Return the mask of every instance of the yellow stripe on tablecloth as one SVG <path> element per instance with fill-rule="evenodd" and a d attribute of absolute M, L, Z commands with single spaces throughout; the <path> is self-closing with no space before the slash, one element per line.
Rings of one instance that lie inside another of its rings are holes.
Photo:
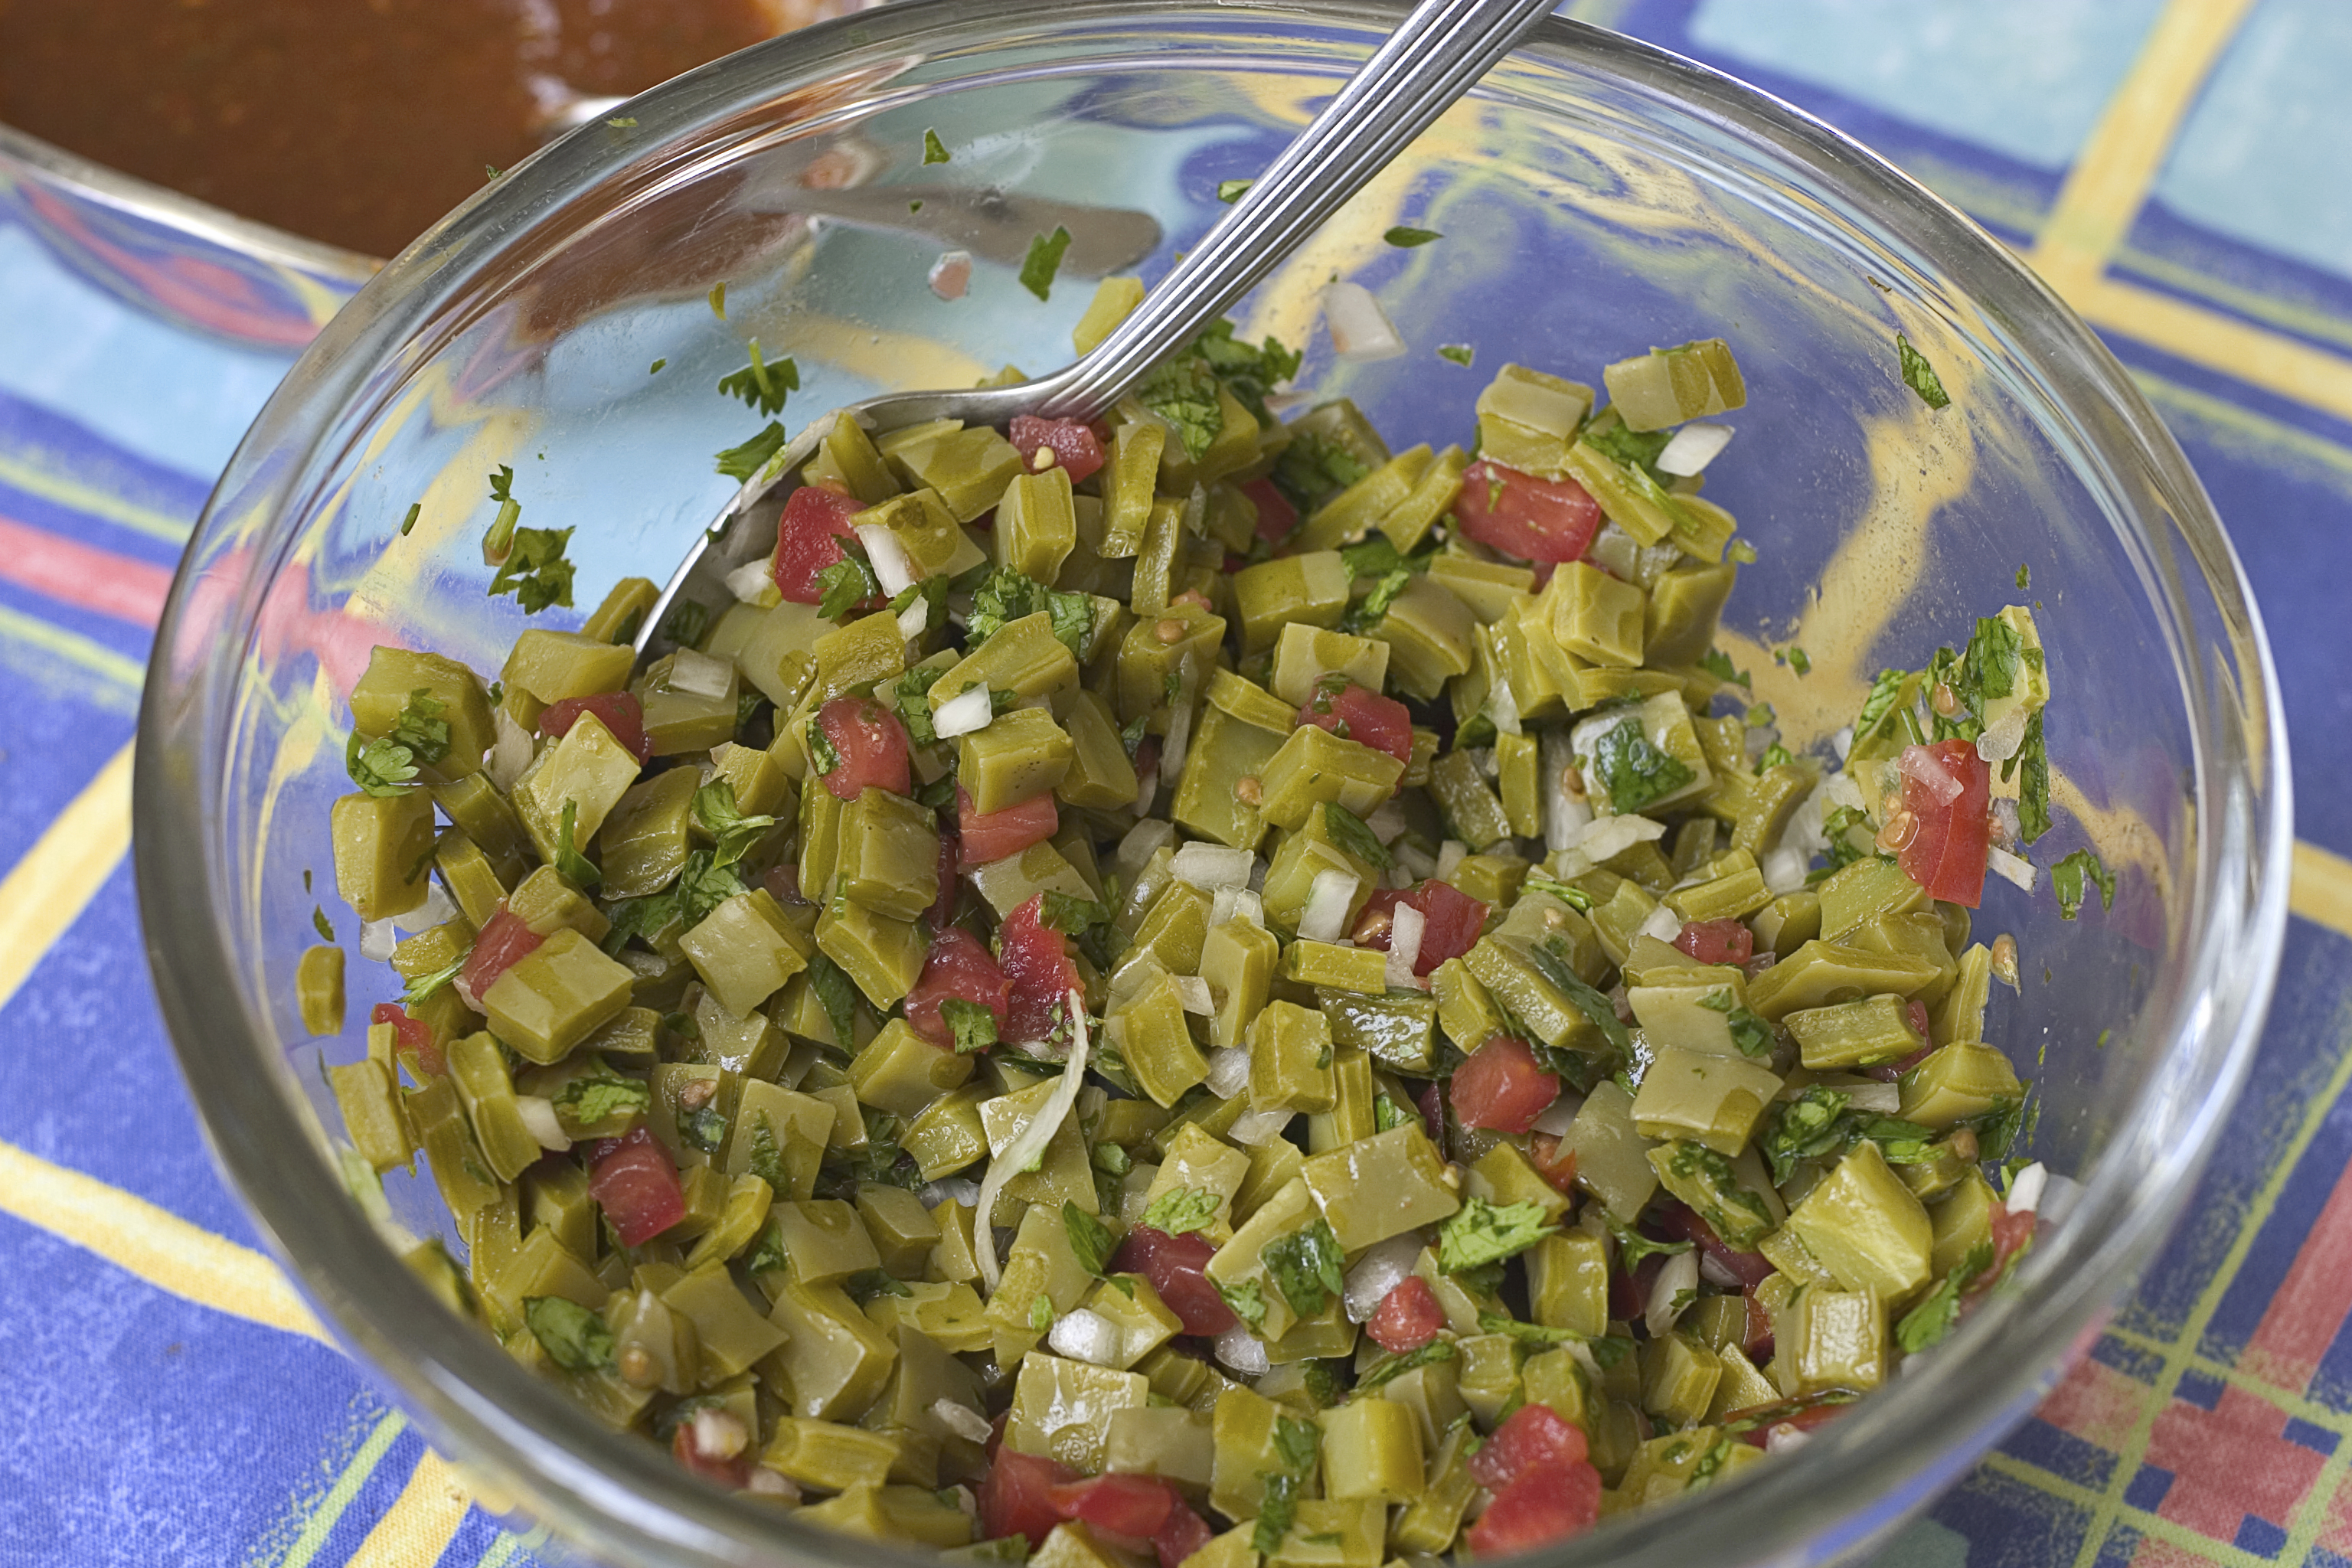
<path fill-rule="evenodd" d="M 129 850 L 132 747 L 126 743 L 60 814 L 0 883 L 0 1008 L 5 1005 L 42 958 L 72 924 Z"/>
<path fill-rule="evenodd" d="M 15 1146 L 0 1142 L 0 1211 L 82 1247 L 166 1292 L 252 1322 L 330 1342 L 317 1321 L 273 1261 L 252 1249 L 211 1233 L 151 1203 L 83 1173 L 58 1166 Z"/>
<path fill-rule="evenodd" d="M 2352 422 L 2352 359 L 2147 289 L 2106 277 L 2090 277 L 2070 283 L 2045 277 L 2094 327 L 2129 337 L 2192 363 Z"/>
<path fill-rule="evenodd" d="M 398 1498 L 348 1559 L 345 1568 L 431 1568 L 443 1555 L 470 1507 L 470 1499 L 457 1481 L 448 1466 L 429 1448 L 423 1455 Z"/>
<path fill-rule="evenodd" d="M 2289 908 L 2294 914 L 2352 938 L 2352 862 L 2309 842 L 2298 841 L 2294 847 Z"/>
<path fill-rule="evenodd" d="M 2071 167 L 2032 255 L 2032 264 L 2063 292 L 2098 275 L 2128 232 L 2190 106 L 2219 58 L 2252 6 L 2252 0 L 2169 0 Z"/>
<path fill-rule="evenodd" d="M 407 1426 L 406 1418 L 396 1411 L 385 1413 L 306 1520 L 284 1557 L 268 1561 L 265 1568 L 307 1568 L 326 1542 L 360 1489 L 366 1484 L 384 1456 Z"/>
<path fill-rule="evenodd" d="M 143 683 L 145 669 L 143 664 L 92 639 L 32 616 L 0 607 L 0 637 L 17 641 L 48 653 L 134 694 Z"/>
<path fill-rule="evenodd" d="M 21 448 L 12 452 L 0 451 L 0 483 L 72 510 L 114 522 L 176 546 L 184 542 L 192 531 L 193 521 L 142 506 L 114 492 L 36 460 L 30 451 Z"/>

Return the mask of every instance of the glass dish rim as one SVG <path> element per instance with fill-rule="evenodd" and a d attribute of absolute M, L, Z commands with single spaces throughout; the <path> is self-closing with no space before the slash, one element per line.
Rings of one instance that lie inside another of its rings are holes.
<path fill-rule="evenodd" d="M 1796 1550 L 1828 1558 L 1857 1549 L 1951 1479 L 2040 1394 L 2049 1372 L 2164 1240 L 2249 1066 L 2284 940 L 2292 818 L 2284 725 L 2267 641 L 2237 557 L 2180 450 L 2097 338 L 1996 240 L 1906 175 L 1809 115 L 1723 74 L 1640 41 L 1553 16 L 1522 47 L 1758 142 L 1893 233 L 2003 327 L 2006 349 L 2040 372 L 2061 409 L 2118 416 L 2118 435 L 2076 426 L 2092 454 L 2138 468 L 2163 514 L 2122 509 L 2116 523 L 2141 554 L 2179 544 L 2231 639 L 2246 711 L 2225 712 L 2194 675 L 2203 652 L 2178 594 L 2150 595 L 2173 640 L 2197 762 L 2193 894 L 2186 953 L 2163 1023 L 2170 1043 L 2112 1145 L 2147 1147 L 2147 1167 L 2103 1158 L 2066 1228 L 2024 1274 L 2025 1287 L 1970 1319 L 1952 1350 L 1783 1462 L 1740 1479 L 1703 1507 L 1654 1510 L 1527 1561 L 1677 1561 L 1698 1550 L 1748 1562 Z M 757 1504 L 715 1495 L 641 1439 L 615 1439 L 482 1335 L 458 1331 L 351 1205 L 277 1074 L 248 1070 L 271 1037 L 246 1008 L 220 1006 L 221 976 L 239 973 L 221 922 L 174 916 L 216 900 L 206 758 L 233 689 L 242 646 L 178 664 L 191 576 L 184 564 L 158 634 L 140 722 L 132 845 L 147 942 L 164 1015 L 215 1155 L 320 1317 L 492 1498 L 519 1491 L 538 1515 L 618 1562 L 905 1562 L 899 1550 L 817 1531 Z M 233 458 L 189 549 L 196 560 L 228 500 L 268 499 L 277 522 L 290 484 L 336 437 L 369 379 L 396 366 L 416 327 L 509 252 L 529 250 L 538 219 L 646 153 L 576 133 L 508 172 L 383 268 L 309 349 Z M 994 34 L 1035 14 L 1017 0 L 908 0 L 770 40 L 663 85 L 628 105 L 653 144 L 693 155 L 687 133 L 726 124 L 730 105 L 762 101 L 843 59 L 987 49 Z M 1206 29 L 1307 24 L 1363 34 L 1403 6 L 1306 0 L 1282 5 L 1076 0 L 1055 10 L 1070 31 L 1178 15 Z M 1825 1510 L 1816 1500 L 1834 1477 L 1833 1494 L 1863 1502 Z M 249 632 L 249 593 L 233 623 Z"/>

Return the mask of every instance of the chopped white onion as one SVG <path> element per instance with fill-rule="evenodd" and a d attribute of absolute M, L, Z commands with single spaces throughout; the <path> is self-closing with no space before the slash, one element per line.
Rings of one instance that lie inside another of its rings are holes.
<path fill-rule="evenodd" d="M 1218 1336 L 1213 1342 L 1213 1351 L 1216 1360 L 1232 1370 L 1248 1376 L 1261 1375 L 1270 1369 L 1270 1362 L 1265 1345 L 1239 1322 Z"/>
<path fill-rule="evenodd" d="M 878 524 L 865 524 L 855 527 L 856 534 L 866 551 L 877 580 L 886 595 L 893 597 L 913 584 L 918 578 L 913 563 L 903 544 L 890 530 Z"/>
<path fill-rule="evenodd" d="M 972 256 L 967 251 L 959 249 L 943 252 L 929 268 L 927 280 L 930 289 L 938 298 L 950 302 L 965 296 L 973 265 Z"/>
<path fill-rule="evenodd" d="M 1246 1086 L 1250 1068 L 1250 1053 L 1244 1047 L 1234 1047 L 1213 1050 L 1208 1059 L 1208 1069 L 1205 1083 L 1211 1093 L 1222 1100 L 1230 1100 L 1243 1092 Z"/>
<path fill-rule="evenodd" d="M 1939 805 L 1946 805 L 1958 799 L 1965 787 L 1964 782 L 1956 772 L 1929 748 L 1913 746 L 1906 749 L 1897 759 L 1897 769 L 1906 778 L 1918 783 L 1931 802 Z"/>
<path fill-rule="evenodd" d="M 1364 821 L 1383 846 L 1390 845 L 1409 828 L 1410 825 L 1398 800 L 1392 797 L 1377 807 Z"/>
<path fill-rule="evenodd" d="M 802 1493 L 798 1484 L 762 1462 L 753 1466 L 744 1489 L 755 1494 L 772 1496 L 797 1503 L 801 1499 Z"/>
<path fill-rule="evenodd" d="M 985 1444 L 992 1434 L 992 1424 L 979 1412 L 951 1398 L 943 1397 L 933 1402 L 929 1411 L 935 1420 L 953 1433 L 971 1442 Z"/>
<path fill-rule="evenodd" d="M 1837 760 L 1842 763 L 1845 761 L 1847 753 L 1853 750 L 1853 726 L 1849 724 L 1830 738 L 1830 750 L 1837 753 Z"/>
<path fill-rule="evenodd" d="M 393 919 L 386 917 L 380 920 L 362 923 L 360 931 L 359 951 L 362 958 L 373 962 L 389 962 L 400 939 Z"/>
<path fill-rule="evenodd" d="M 1571 1093 L 1563 1093 L 1540 1113 L 1530 1126 L 1532 1131 L 1558 1138 L 1566 1136 L 1582 1107 L 1582 1097 Z"/>
<path fill-rule="evenodd" d="M 1100 1366 L 1112 1366 L 1118 1359 L 1123 1336 L 1117 1324 L 1082 1306 L 1057 1319 L 1047 1334 L 1047 1344 L 1055 1352 L 1071 1360 Z"/>
<path fill-rule="evenodd" d="M 2036 869 L 2031 862 L 1997 846 L 1988 845 L 1988 868 L 2025 892 L 2031 892 L 2035 885 Z"/>
<path fill-rule="evenodd" d="M 1893 1083 L 1866 1082 L 1840 1087 L 1840 1091 L 1847 1096 L 1849 1104 L 1854 1109 L 1887 1115 L 1895 1115 L 1900 1110 L 1901 1096 L 1899 1087 Z"/>
<path fill-rule="evenodd" d="M 1783 1422 L 1767 1427 L 1764 1446 L 1768 1453 L 1781 1453 L 1793 1452 L 1811 1440 L 1811 1434 L 1792 1423 Z M 1906 1357 L 1903 1364 L 1906 1371 L 1915 1363 L 1913 1358 Z M 1917 1362 L 1917 1365 L 1927 1365 L 1926 1362 Z"/>
<path fill-rule="evenodd" d="M 1653 1340 L 1662 1338 L 1670 1330 L 1687 1305 L 1676 1306 L 1676 1298 L 1684 1292 L 1691 1292 L 1693 1300 L 1700 1279 L 1696 1250 L 1669 1256 L 1654 1279 L 1645 1310 L 1644 1322 Z"/>
<path fill-rule="evenodd" d="M 748 562 L 728 572 L 724 578 L 725 584 L 738 602 L 763 608 L 771 607 L 781 602 L 781 595 L 775 583 L 771 563 L 765 557 Z"/>
<path fill-rule="evenodd" d="M 1161 783 L 1175 784 L 1180 777 L 1189 746 L 1193 719 L 1192 709 L 1187 693 L 1181 697 L 1171 714 L 1169 728 L 1163 741 L 1157 774 Z"/>
<path fill-rule="evenodd" d="M 674 690 L 709 698 L 721 698 L 727 694 L 735 679 L 732 664 L 689 648 L 681 648 L 675 655 L 667 679 L 668 686 Z"/>
<path fill-rule="evenodd" d="M 1540 763 L 1547 783 L 1544 808 L 1544 838 L 1546 850 L 1555 852 L 1575 846 L 1592 816 L 1589 802 L 1581 794 L 1571 793 L 1567 784 L 1568 773 L 1574 763 L 1574 751 L 1566 734 L 1552 731 L 1544 736 L 1540 750 Z"/>
<path fill-rule="evenodd" d="M 1598 818 L 1581 831 L 1577 847 L 1595 862 L 1605 861 L 1639 843 L 1656 841 L 1665 831 L 1663 824 L 1637 815 L 1620 814 Z"/>
<path fill-rule="evenodd" d="M 1722 1289 L 1738 1290 L 1743 1288 L 1743 1279 L 1712 1253 L 1701 1252 L 1699 1256 L 1699 1274 L 1704 1282 Z"/>
<path fill-rule="evenodd" d="M 901 637 L 911 642 L 924 635 L 929 626 L 929 605 L 919 596 L 898 614 L 897 624 Z"/>
<path fill-rule="evenodd" d="M 1448 838 L 1441 843 L 1433 872 L 1437 880 L 1449 880 L 1470 852 L 1464 842 Z"/>
<path fill-rule="evenodd" d="M 750 1439 L 750 1434 L 742 1419 L 730 1411 L 715 1406 L 696 1410 L 691 1418 L 691 1439 L 696 1451 L 706 1459 L 728 1459 L 743 1451 Z"/>
<path fill-rule="evenodd" d="M 1672 943 L 1680 934 L 1683 921 L 1667 905 L 1660 904 L 1649 916 L 1639 929 L 1639 934 L 1646 934 L 1661 942 Z"/>
<path fill-rule="evenodd" d="M 1657 470 L 1678 478 L 1698 475 L 1727 446 L 1734 433 L 1731 426 L 1696 422 L 1679 428 L 1653 461 Z"/>
<path fill-rule="evenodd" d="M 1261 896 L 1244 888 L 1223 888 L 1213 891 L 1210 923 L 1211 929 L 1236 921 L 1264 929 L 1265 923 Z"/>
<path fill-rule="evenodd" d="M 1864 809 L 1866 804 L 1859 783 L 1849 773 L 1840 772 L 1831 774 L 1823 780 L 1818 792 L 1829 808 Z"/>
<path fill-rule="evenodd" d="M 495 741 L 484 764 L 493 784 L 503 794 L 509 794 L 534 759 L 535 741 L 501 705 L 493 710 Z"/>
<path fill-rule="evenodd" d="M 1255 857 L 1250 850 L 1217 845 L 1202 839 L 1185 843 L 1174 852 L 1171 867 L 1174 877 L 1196 889 L 1212 893 L 1226 889 L 1246 889 Z"/>
<path fill-rule="evenodd" d="M 1215 1006 L 1209 982 L 1197 976 L 1177 976 L 1175 982 L 1183 1011 L 1201 1016 L 1214 1016 Z"/>
<path fill-rule="evenodd" d="M 2084 1189 L 2080 1182 L 2063 1174 L 2052 1173 L 2047 1176 L 2046 1184 L 2036 1211 L 2041 1225 L 2045 1227 L 2060 1225 L 2073 1210 L 2082 1196 Z"/>
<path fill-rule="evenodd" d="M 2049 1173 L 2042 1163 L 2037 1162 L 2022 1169 L 2011 1180 L 2002 1200 L 2003 1207 L 2012 1215 L 2034 1213 L 2042 1199 Z"/>
<path fill-rule="evenodd" d="M 1423 911 L 1410 904 L 1401 902 L 1393 909 L 1390 944 L 1385 963 L 1385 982 L 1391 988 L 1420 989 L 1423 984 L 1414 972 L 1426 931 L 1426 918 Z"/>
<path fill-rule="evenodd" d="M 1328 868 L 1315 874 L 1308 898 L 1298 918 L 1298 936 L 1303 940 L 1328 942 L 1338 942 L 1343 932 L 1350 902 L 1360 881 L 1354 872 Z"/>
<path fill-rule="evenodd" d="M 1975 744 L 1979 758 L 1989 763 L 2003 763 L 2015 756 L 2021 746 L 2030 716 L 2026 709 L 2021 704 L 1983 731 Z"/>
<path fill-rule="evenodd" d="M 1285 1110 L 1246 1111 L 1231 1125 L 1227 1135 L 1232 1142 L 1248 1147 L 1261 1147 L 1279 1137 L 1296 1113 Z"/>
<path fill-rule="evenodd" d="M 1151 810 L 1160 783 L 1156 771 L 1139 773 L 1137 795 L 1131 809 L 1139 817 L 1147 816 Z"/>
<path fill-rule="evenodd" d="M 1400 844 L 1391 847 L 1397 868 L 1415 880 L 1430 878 L 1435 874 L 1438 862 L 1425 851 L 1410 844 Z"/>
<path fill-rule="evenodd" d="M 1553 853 L 1546 858 L 1549 876 L 1556 880 L 1570 881 L 1595 868 L 1593 860 L 1580 848 L 1572 847 Z"/>
<path fill-rule="evenodd" d="M 1809 872 L 1810 855 L 1796 847 L 1784 847 L 1769 851 L 1762 863 L 1761 871 L 1768 890 L 1777 897 L 1803 889 Z"/>
<path fill-rule="evenodd" d="M 1360 1322 L 1368 1321 L 1391 1290 L 1412 1274 L 1423 1243 L 1417 1233 L 1410 1232 L 1372 1245 L 1346 1274 L 1344 1284 L 1344 1304 L 1350 1321 Z"/>
<path fill-rule="evenodd" d="M 446 923 L 461 911 L 439 882 L 428 880 L 425 901 L 412 910 L 390 917 L 397 929 L 410 932 L 424 931 Z"/>
<path fill-rule="evenodd" d="M 949 739 L 977 731 L 987 727 L 994 716 L 989 690 L 983 686 L 975 686 L 942 703 L 933 715 L 933 729 L 940 739 Z"/>
<path fill-rule="evenodd" d="M 2019 800 L 2005 796 L 1993 798 L 1990 814 L 1994 821 L 1994 832 L 1990 842 L 2005 847 L 2018 842 L 2021 835 L 2021 822 Z"/>
<path fill-rule="evenodd" d="M 1123 837 L 1114 852 L 1113 864 L 1123 879 L 1129 881 L 1147 865 L 1157 851 L 1174 838 L 1175 827 L 1165 820 L 1146 819 L 1138 822 Z"/>
<path fill-rule="evenodd" d="M 1054 1092 L 1005 1149 L 992 1156 L 975 1202 L 974 1244 L 983 1284 L 992 1294 L 1002 1279 L 991 1219 L 998 1193 L 1013 1174 L 1024 1173 L 1042 1163 L 1044 1152 L 1076 1102 L 1084 1079 L 1089 1047 L 1084 995 L 1073 988 L 1064 999 L 1074 1036 L 1068 1058 Z"/>
<path fill-rule="evenodd" d="M 518 1094 L 515 1099 L 520 1120 L 526 1129 L 543 1149 L 560 1152 L 569 1151 L 572 1142 L 563 1131 L 551 1100 L 543 1096 Z"/>
<path fill-rule="evenodd" d="M 1494 747 L 1472 748 L 1465 752 L 1482 776 L 1490 781 L 1499 780 L 1499 763 Z"/>
<path fill-rule="evenodd" d="M 1335 352 L 1341 359 L 1354 363 L 1371 363 L 1401 356 L 1407 351 L 1405 343 L 1373 295 L 1362 286 L 1347 280 L 1328 284 L 1320 292 L 1325 322 Z"/>

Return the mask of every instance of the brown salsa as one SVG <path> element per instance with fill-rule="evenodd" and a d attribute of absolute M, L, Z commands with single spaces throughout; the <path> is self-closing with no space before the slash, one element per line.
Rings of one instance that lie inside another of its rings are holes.
<path fill-rule="evenodd" d="M 0 0 L 0 121 L 95 160 L 266 223 L 366 254 L 388 258 L 485 181 L 533 151 L 551 119 L 580 98 L 630 94 L 788 27 L 856 6 L 840 0 Z"/>

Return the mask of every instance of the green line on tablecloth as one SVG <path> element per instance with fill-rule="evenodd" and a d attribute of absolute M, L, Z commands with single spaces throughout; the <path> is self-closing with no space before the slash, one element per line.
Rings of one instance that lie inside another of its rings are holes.
<path fill-rule="evenodd" d="M 0 453 L 0 482 L 73 510 L 101 518 L 175 545 L 184 543 L 193 530 L 193 520 L 177 518 L 131 501 L 112 491 L 70 477 L 32 458 L 32 454 L 22 449 L 12 453 Z"/>
<path fill-rule="evenodd" d="M 143 681 L 144 665 L 94 640 L 35 617 L 0 607 L 0 638 L 16 641 L 74 665 L 134 695 Z"/>
<path fill-rule="evenodd" d="M 521 1538 L 510 1531 L 501 1531 L 478 1561 L 476 1568 L 504 1568 L 521 1548 Z"/>
<path fill-rule="evenodd" d="M 396 1411 L 384 1414 L 307 1520 L 287 1552 L 271 1568 L 307 1568 L 331 1533 L 346 1510 L 407 1425 L 405 1417 Z"/>

